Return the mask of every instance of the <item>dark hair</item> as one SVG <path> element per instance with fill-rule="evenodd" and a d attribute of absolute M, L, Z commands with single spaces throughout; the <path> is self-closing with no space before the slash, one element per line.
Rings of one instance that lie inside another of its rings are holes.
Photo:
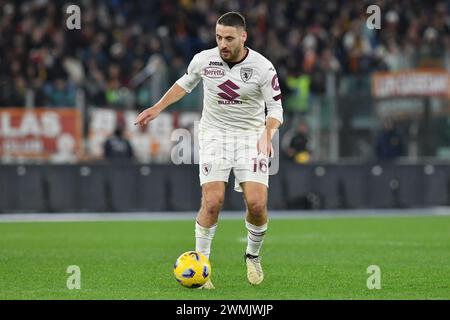
<path fill-rule="evenodd" d="M 220 24 L 226 26 L 238 27 L 242 27 L 245 31 L 246 29 L 246 22 L 244 16 L 238 12 L 236 12 L 232 11 L 224 14 L 217 20 L 217 24 Z"/>
<path fill-rule="evenodd" d="M 117 137 L 122 137 L 123 135 L 123 127 L 121 126 L 117 126 L 115 130 L 114 131 L 114 135 L 119 136 Z"/>

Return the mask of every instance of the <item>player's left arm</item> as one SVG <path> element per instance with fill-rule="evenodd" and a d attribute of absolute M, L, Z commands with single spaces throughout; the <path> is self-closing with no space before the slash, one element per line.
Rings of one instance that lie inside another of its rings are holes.
<path fill-rule="evenodd" d="M 266 120 L 266 124 L 265 129 L 258 142 L 257 148 L 258 152 L 258 153 L 262 153 L 267 156 L 274 156 L 273 152 L 272 141 L 273 137 L 278 129 L 280 127 L 281 123 L 280 121 L 276 119 L 271 117 L 267 117 Z"/>
<path fill-rule="evenodd" d="M 273 156 L 272 139 L 276 132 L 283 122 L 283 111 L 281 97 L 282 97 L 277 74 L 274 67 L 271 64 L 266 71 L 267 71 L 263 78 L 261 89 L 267 108 L 267 113 L 265 129 L 257 144 L 258 153 L 262 153 L 267 156 Z"/>

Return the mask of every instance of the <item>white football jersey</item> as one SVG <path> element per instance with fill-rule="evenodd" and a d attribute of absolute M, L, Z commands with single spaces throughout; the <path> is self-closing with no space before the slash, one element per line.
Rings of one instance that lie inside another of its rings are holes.
<path fill-rule="evenodd" d="M 265 125 L 265 105 L 267 109 L 267 117 L 272 117 L 283 123 L 283 113 L 281 101 L 281 93 L 276 70 L 270 61 L 257 52 L 248 48 L 247 54 L 244 59 L 230 67 L 228 63 L 222 60 L 218 47 L 203 51 L 195 55 L 189 65 L 186 73 L 176 83 L 189 93 L 194 89 L 201 79 L 203 79 L 204 98 L 202 115 L 199 128 L 208 129 L 221 129 L 234 131 L 261 130 Z"/>

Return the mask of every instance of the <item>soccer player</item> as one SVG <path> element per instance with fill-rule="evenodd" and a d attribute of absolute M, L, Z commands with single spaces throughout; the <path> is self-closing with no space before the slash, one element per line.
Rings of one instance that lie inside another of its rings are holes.
<path fill-rule="evenodd" d="M 257 285 L 263 281 L 264 275 L 261 264 L 260 251 L 268 225 L 267 201 L 269 161 L 272 151 L 272 137 L 283 121 L 283 114 L 280 88 L 276 71 L 271 62 L 259 53 L 245 46 L 247 36 L 245 19 L 239 12 L 228 12 L 218 19 L 216 25 L 216 37 L 217 47 L 203 51 L 195 55 L 189 65 L 187 71 L 165 94 L 156 104 L 140 113 L 135 123 L 144 126 L 157 117 L 159 113 L 194 89 L 199 82 L 203 80 L 204 95 L 202 115 L 199 126 L 199 174 L 202 191 L 201 207 L 198 213 L 195 226 L 196 250 L 202 253 L 209 258 L 212 241 L 216 231 L 219 213 L 224 200 L 225 188 L 232 168 L 235 176 L 235 190 L 243 193 L 247 209 L 245 225 L 248 231 L 247 238 L 247 246 L 244 257 L 247 268 L 247 277 L 250 284 Z M 209 280 L 202 288 L 207 289 L 215 289 Z"/>

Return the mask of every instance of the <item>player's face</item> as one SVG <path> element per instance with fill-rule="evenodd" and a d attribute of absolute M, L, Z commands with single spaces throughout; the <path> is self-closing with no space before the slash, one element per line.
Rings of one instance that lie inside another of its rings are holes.
<path fill-rule="evenodd" d="M 242 51 L 244 47 L 245 42 L 247 38 L 247 33 L 242 29 L 244 28 L 239 28 L 217 24 L 216 27 L 216 39 L 217 43 L 220 53 L 222 59 L 227 62 L 235 62 L 239 60 Z"/>

